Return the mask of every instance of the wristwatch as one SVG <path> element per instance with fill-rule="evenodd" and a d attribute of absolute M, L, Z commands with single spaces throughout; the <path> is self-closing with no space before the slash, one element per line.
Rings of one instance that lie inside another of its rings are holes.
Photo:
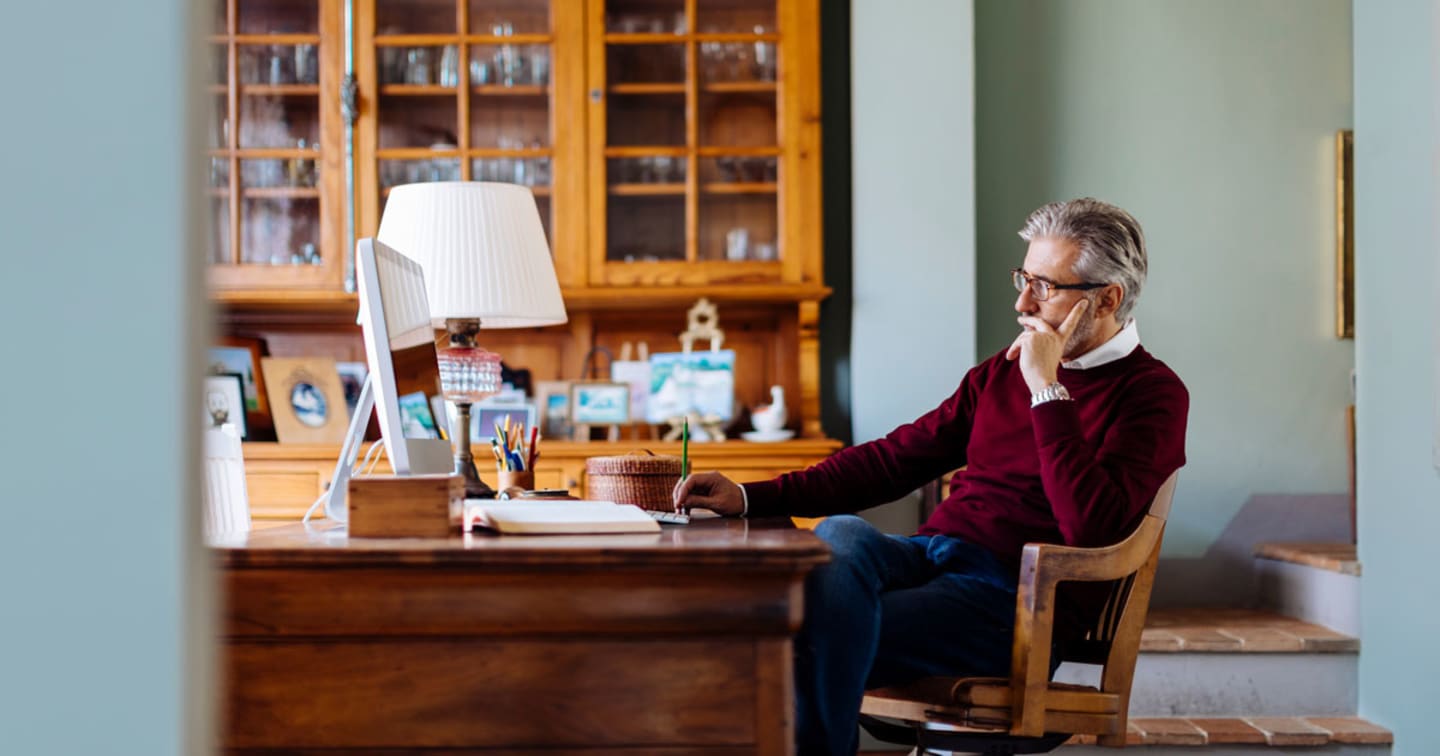
<path fill-rule="evenodd" d="M 1032 394 L 1031 403 L 1032 408 L 1046 402 L 1061 400 L 1073 400 L 1067 389 L 1060 382 L 1053 382 Z"/>

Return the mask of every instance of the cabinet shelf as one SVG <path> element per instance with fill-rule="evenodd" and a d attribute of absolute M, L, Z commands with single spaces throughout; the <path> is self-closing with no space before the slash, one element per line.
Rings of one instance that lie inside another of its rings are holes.
<path fill-rule="evenodd" d="M 716 82 L 707 84 L 701 87 L 701 91 L 707 93 L 773 93 L 777 91 L 777 83 L 773 81 L 736 81 L 732 82 Z"/>
<path fill-rule="evenodd" d="M 686 91 L 686 84 L 662 82 L 663 83 L 626 83 L 614 84 L 609 87 L 610 94 L 621 95 L 661 95 L 678 94 L 683 95 Z"/>
<path fill-rule="evenodd" d="M 682 183 L 636 183 L 634 184 L 614 184 L 609 187 L 609 193 L 614 196 L 679 196 L 685 193 L 686 185 Z"/>
<path fill-rule="evenodd" d="M 471 91 L 475 94 L 487 96 L 532 97 L 541 97 L 550 95 L 550 88 L 545 85 L 514 85 L 508 86 L 501 84 L 488 84 L 471 86 Z"/>
<path fill-rule="evenodd" d="M 526 188 L 530 189 L 533 195 L 537 197 L 549 197 L 552 193 L 551 187 L 547 186 L 527 186 Z M 383 187 L 380 191 L 381 197 L 388 197 L 394 187 Z"/>
<path fill-rule="evenodd" d="M 724 195 L 749 194 L 776 194 L 778 190 L 778 184 L 771 182 L 746 182 L 728 183 L 715 182 L 702 184 L 702 191 L 709 194 Z"/>
<path fill-rule="evenodd" d="M 237 88 L 241 96 L 316 96 L 320 94 L 319 84 L 285 84 L 281 85 L 263 84 L 249 84 L 241 83 Z M 211 84 L 208 88 L 211 94 L 223 95 L 229 91 L 229 87 L 224 84 Z"/>
<path fill-rule="evenodd" d="M 380 86 L 380 95 L 385 96 L 397 96 L 401 97 L 416 96 L 455 96 L 458 88 L 454 86 L 398 84 L 385 84 Z"/>
<path fill-rule="evenodd" d="M 264 84 L 241 84 L 239 86 L 240 96 L 319 96 L 320 88 L 318 84 L 284 84 L 280 85 Z"/>
<path fill-rule="evenodd" d="M 281 199 L 319 199 L 320 191 L 318 187 L 285 187 L 251 187 L 242 189 L 240 196 L 248 198 Z M 213 197 L 221 198 L 230 196 L 230 190 L 222 188 L 211 188 L 208 193 Z"/>
<path fill-rule="evenodd" d="M 308 34 L 278 33 L 276 34 L 237 34 L 233 35 L 221 34 L 209 35 L 206 41 L 218 44 L 224 44 L 232 41 L 240 45 L 281 45 L 320 44 L 322 40 L 321 34 Z"/>
<path fill-rule="evenodd" d="M 437 34 L 377 35 L 374 39 L 375 47 L 427 47 L 453 45 L 549 45 L 555 40 L 551 34 L 517 34 L 506 36 L 475 34 Z"/>

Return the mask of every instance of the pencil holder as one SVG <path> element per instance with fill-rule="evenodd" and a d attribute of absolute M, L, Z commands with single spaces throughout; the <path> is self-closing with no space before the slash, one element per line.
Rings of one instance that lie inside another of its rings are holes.
<path fill-rule="evenodd" d="M 673 509 L 673 490 L 681 476 L 681 461 L 679 457 L 655 454 L 647 449 L 625 455 L 589 458 L 585 461 L 589 496 L 596 499 L 636 505 L 644 509 L 666 511 Z"/>
<path fill-rule="evenodd" d="M 515 488 L 525 491 L 534 490 L 534 472 L 529 470 L 519 471 L 506 471 L 497 472 L 496 491 L 505 491 Z"/>

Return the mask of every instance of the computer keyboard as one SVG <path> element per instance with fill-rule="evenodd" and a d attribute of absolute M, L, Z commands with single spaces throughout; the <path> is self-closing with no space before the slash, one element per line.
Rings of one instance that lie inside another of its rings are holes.
<path fill-rule="evenodd" d="M 690 515 L 678 512 L 670 511 L 647 510 L 647 513 L 654 519 L 662 523 L 675 524 L 680 524 L 682 525 L 690 523 Z"/>

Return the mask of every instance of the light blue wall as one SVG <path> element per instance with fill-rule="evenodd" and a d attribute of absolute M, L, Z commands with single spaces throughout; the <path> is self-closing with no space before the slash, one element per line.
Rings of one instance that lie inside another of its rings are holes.
<path fill-rule="evenodd" d="M 1048 201 L 1091 194 L 1131 210 L 1147 229 L 1151 273 L 1137 310 L 1143 342 L 1185 380 L 1192 394 L 1187 457 L 1167 537 L 1166 555 L 1191 573 L 1163 575 L 1156 591 L 1180 588 L 1197 600 L 1219 600 L 1236 592 L 1229 579 L 1250 567 L 1244 548 L 1235 560 L 1216 558 L 1217 549 L 1228 526 L 1244 506 L 1299 510 L 1299 522 L 1309 509 L 1343 517 L 1346 474 L 1344 417 L 1353 349 L 1333 336 L 1334 132 L 1351 124 L 1350 14 L 1348 0 L 980 0 L 976 5 L 978 268 L 979 353 L 982 359 L 1007 345 L 1017 331 L 1007 271 L 1023 260 L 1024 244 L 1014 235 L 1030 210 Z"/>
<path fill-rule="evenodd" d="M 187 51 L 189 3 L 182 0 L 120 2 L 8 4 L 0 70 L 6 72 L 4 117 L 0 117 L 0 262 L 0 323 L 4 323 L 0 464 L 0 754 L 175 754 L 204 752 L 209 715 L 205 659 L 211 634 L 205 618 L 207 571 L 197 558 L 194 522 L 185 516 L 196 495 L 190 460 L 199 429 L 197 323 L 205 323 L 198 266 L 203 255 L 186 223 L 192 216 L 183 187 L 198 171 L 185 158 L 188 72 L 196 59 Z"/>
<path fill-rule="evenodd" d="M 1359 515 L 1359 556 L 1363 565 L 1362 594 L 1361 714 L 1395 731 L 1395 756 L 1430 756 L 1440 752 L 1434 675 L 1440 668 L 1440 606 L 1435 599 L 1434 553 L 1440 526 L 1440 479 L 1430 457 L 1437 432 L 1434 406 L 1440 399 L 1440 331 L 1436 325 L 1440 312 L 1440 184 L 1435 173 L 1440 155 L 1440 80 L 1436 70 L 1440 15 L 1434 0 L 1396 0 L 1384 3 L 1356 2 L 1354 23 L 1357 232 L 1356 244 Z"/>
<path fill-rule="evenodd" d="M 853 439 L 857 443 L 874 439 L 932 409 L 953 391 L 975 358 L 974 72 L 972 3 L 968 0 L 852 0 L 853 241 L 853 300 L 851 356 Z M 909 532 L 916 526 L 914 505 L 880 510 L 869 516 L 884 528 Z"/>

